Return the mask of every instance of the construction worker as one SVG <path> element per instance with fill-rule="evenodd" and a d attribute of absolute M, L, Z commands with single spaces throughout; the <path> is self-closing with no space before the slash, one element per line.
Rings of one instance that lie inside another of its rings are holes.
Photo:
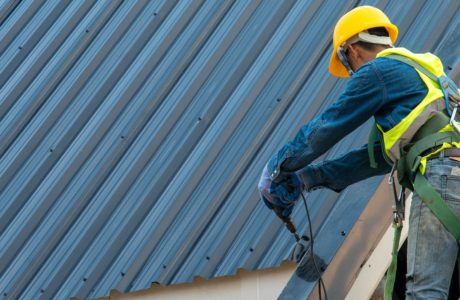
<path fill-rule="evenodd" d="M 334 76 L 350 78 L 344 91 L 334 104 L 299 130 L 297 134 L 270 159 L 263 171 L 258 187 L 264 202 L 284 221 L 288 220 L 294 206 L 302 191 L 323 187 L 339 192 L 349 185 L 369 177 L 388 173 L 396 168 L 401 185 L 414 191 L 411 206 L 407 256 L 406 299 L 447 299 L 450 283 L 458 253 L 460 202 L 460 136 L 459 127 L 455 120 L 459 98 L 457 86 L 445 76 L 441 60 L 431 53 L 415 54 L 404 48 L 393 47 L 398 35 L 398 29 L 381 10 L 370 6 L 360 6 L 343 15 L 336 25 L 333 36 L 333 52 L 330 60 L 329 71 Z M 376 124 L 369 143 L 336 159 L 313 164 L 312 161 L 373 116 Z M 442 206 L 441 213 L 437 212 L 438 206 Z"/>

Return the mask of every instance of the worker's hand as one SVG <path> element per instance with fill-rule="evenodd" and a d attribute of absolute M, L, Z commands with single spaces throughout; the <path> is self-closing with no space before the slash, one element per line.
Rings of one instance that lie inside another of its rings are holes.
<path fill-rule="evenodd" d="M 267 206 L 271 209 L 282 219 L 288 218 L 292 212 L 294 206 L 299 198 L 303 188 L 301 181 L 295 172 L 284 175 L 282 181 L 273 182 L 268 172 L 267 167 L 265 167 L 262 173 L 258 186 L 262 199 Z"/>

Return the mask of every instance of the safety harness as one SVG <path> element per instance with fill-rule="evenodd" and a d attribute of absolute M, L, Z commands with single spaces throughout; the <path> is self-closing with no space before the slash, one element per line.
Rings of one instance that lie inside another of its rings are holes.
<path fill-rule="evenodd" d="M 393 162 L 388 156 L 384 148 L 384 141 L 381 132 L 376 123 L 369 134 L 368 151 L 371 167 L 377 168 L 377 164 L 374 155 L 374 143 L 379 139 L 382 146 L 382 153 L 386 161 L 393 167 L 389 177 L 389 183 L 392 187 L 394 196 L 393 215 L 393 225 L 395 232 L 393 243 L 391 264 L 387 272 L 384 294 L 384 300 L 391 299 L 396 275 L 398 249 L 404 217 L 405 195 L 405 189 L 415 191 L 438 219 L 455 238 L 460 246 L 460 218 L 449 207 L 438 193 L 423 175 L 425 167 L 422 163 L 428 159 L 436 157 L 448 149 L 460 142 L 460 128 L 455 120 L 460 100 L 459 94 L 455 83 L 446 76 L 437 76 L 415 61 L 405 56 L 397 54 L 390 54 L 385 57 L 403 62 L 413 67 L 438 84 L 444 93 L 445 111 L 438 111 L 418 129 L 410 143 L 400 149 L 400 159 Z M 393 174 L 397 169 L 397 179 L 401 186 L 398 194 Z M 450 124 L 452 130 L 447 130 Z"/>

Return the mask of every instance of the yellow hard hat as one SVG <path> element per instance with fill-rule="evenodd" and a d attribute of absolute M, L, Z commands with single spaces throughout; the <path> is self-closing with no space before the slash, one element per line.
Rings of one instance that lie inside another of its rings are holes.
<path fill-rule="evenodd" d="M 395 44 L 398 34 L 398 29 L 380 9 L 370 6 L 359 6 L 350 11 L 340 18 L 335 27 L 333 37 L 333 50 L 329 66 L 329 70 L 332 75 L 340 77 L 348 77 L 349 74 L 345 66 L 342 64 L 337 55 L 338 48 L 348 40 L 359 33 L 375 27 L 384 27 L 388 31 L 391 41 Z"/>

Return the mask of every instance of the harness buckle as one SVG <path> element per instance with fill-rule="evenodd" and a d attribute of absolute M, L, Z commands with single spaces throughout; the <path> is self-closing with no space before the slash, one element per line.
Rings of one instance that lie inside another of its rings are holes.
<path fill-rule="evenodd" d="M 393 185 L 394 183 L 394 173 L 396 169 L 397 162 L 394 162 L 388 178 L 388 183 L 389 185 Z"/>
<path fill-rule="evenodd" d="M 403 226 L 403 222 L 405 218 L 405 190 L 402 186 L 399 193 L 399 197 L 396 197 L 396 192 L 395 195 L 395 200 L 393 206 L 392 205 L 393 211 L 393 224 L 397 227 L 401 227 Z"/>
<path fill-rule="evenodd" d="M 401 217 L 401 215 L 397 212 L 393 212 L 393 222 L 394 226 L 398 227 L 402 227 L 403 225 L 403 217 Z"/>
<path fill-rule="evenodd" d="M 452 127 L 458 132 L 456 133 L 460 133 L 460 127 L 455 120 L 456 114 L 457 116 L 458 106 L 459 106 L 458 103 L 456 103 L 453 109 L 449 124 L 453 126 Z"/>
<path fill-rule="evenodd" d="M 393 225 L 396 227 L 402 227 L 403 225 L 403 221 L 405 217 L 405 191 L 404 187 L 400 186 L 399 196 L 398 194 L 395 181 L 394 178 L 394 173 L 396 169 L 396 166 L 398 162 L 395 162 L 392 167 L 388 180 L 388 183 L 392 186 L 393 196 L 394 199 L 392 207 L 393 211 Z"/>

